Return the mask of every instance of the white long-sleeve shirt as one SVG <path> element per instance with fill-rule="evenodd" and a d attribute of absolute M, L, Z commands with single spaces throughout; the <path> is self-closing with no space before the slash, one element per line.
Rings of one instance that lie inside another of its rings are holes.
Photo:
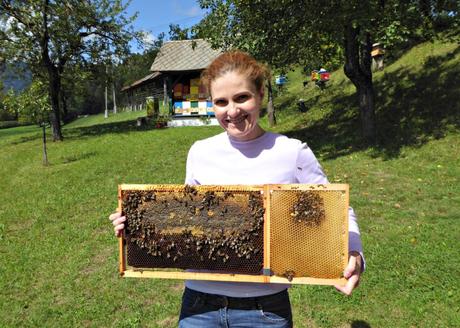
<path fill-rule="evenodd" d="M 269 184 L 287 184 L 298 183 L 325 184 L 329 183 L 319 163 L 311 150 L 304 142 L 278 134 L 266 132 L 258 138 L 248 141 L 238 141 L 229 137 L 225 131 L 215 136 L 195 142 L 189 151 L 186 169 L 186 184 L 195 185 L 224 185 L 241 184 L 246 185 Z M 185 285 L 189 288 L 203 292 L 234 297 L 256 297 L 276 293 L 288 288 L 289 284 L 272 284 L 223 282 L 188 280 Z M 351 206 L 349 212 L 349 251 L 357 251 L 362 255 L 362 248 L 356 216 Z"/>

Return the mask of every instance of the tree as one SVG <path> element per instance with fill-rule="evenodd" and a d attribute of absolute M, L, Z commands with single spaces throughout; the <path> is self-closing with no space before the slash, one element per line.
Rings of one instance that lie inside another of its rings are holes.
<path fill-rule="evenodd" d="M 16 95 L 11 88 L 5 97 L 4 101 L 8 111 L 16 113 L 18 116 L 18 121 L 22 123 L 33 123 L 42 127 L 43 131 L 43 164 L 48 166 L 48 161 L 46 145 L 46 126 L 49 122 L 49 116 L 52 111 L 48 97 L 46 85 L 39 80 L 35 80 L 28 88 Z"/>
<path fill-rule="evenodd" d="M 199 35 L 210 40 L 214 47 L 230 48 L 234 47 L 248 51 L 260 60 L 265 60 L 276 68 L 286 69 L 295 65 L 305 65 L 309 63 L 337 63 L 338 56 L 343 56 L 344 70 L 346 75 L 356 87 L 361 117 L 363 138 L 369 143 L 376 142 L 376 127 L 374 105 L 374 94 L 371 67 L 371 45 L 376 40 L 382 40 L 388 47 L 406 41 L 409 36 L 430 37 L 438 17 L 445 17 L 446 12 L 458 21 L 458 5 L 456 0 L 440 0 L 436 1 L 418 0 L 407 1 L 389 0 L 385 1 L 379 0 L 368 1 L 348 0 L 335 1 L 263 0 L 199 0 L 202 9 L 208 9 L 209 13 L 196 28 Z"/>
<path fill-rule="evenodd" d="M 47 81 L 50 102 L 52 109 L 51 119 L 53 132 L 53 140 L 62 140 L 60 97 L 62 77 L 69 64 L 73 62 L 99 60 L 110 57 L 114 54 L 121 57 L 129 52 L 128 43 L 133 37 L 140 40 L 138 35 L 130 25 L 135 16 L 127 18 L 123 13 L 129 3 L 123 5 L 121 0 L 97 0 L 89 1 L 67 0 L 63 1 L 45 0 L 31 0 L 26 2 L 9 0 L 0 0 L 0 57 L 8 58 L 12 61 L 19 60 L 26 62 L 36 76 L 45 76 Z"/>
<path fill-rule="evenodd" d="M 187 40 L 191 38 L 192 38 L 193 34 L 192 34 L 190 29 L 186 28 L 182 29 L 178 24 L 170 24 L 169 27 L 169 34 L 170 40 Z"/>
<path fill-rule="evenodd" d="M 165 35 L 164 33 L 160 33 L 153 42 L 145 47 L 143 53 L 133 53 L 124 58 L 121 62 L 116 64 L 114 71 L 114 78 L 117 88 L 128 85 L 145 76 L 147 71 L 148 73 L 152 64 L 164 41 Z"/>

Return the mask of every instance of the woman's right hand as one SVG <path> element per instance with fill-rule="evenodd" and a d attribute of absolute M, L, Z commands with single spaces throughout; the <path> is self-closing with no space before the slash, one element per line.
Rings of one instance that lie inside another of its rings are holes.
<path fill-rule="evenodd" d="M 124 228 L 125 228 L 124 222 L 126 221 L 126 217 L 121 215 L 121 213 L 119 212 L 115 212 L 109 216 L 110 221 L 111 220 L 114 227 L 115 235 L 118 237 L 120 237 Z"/>

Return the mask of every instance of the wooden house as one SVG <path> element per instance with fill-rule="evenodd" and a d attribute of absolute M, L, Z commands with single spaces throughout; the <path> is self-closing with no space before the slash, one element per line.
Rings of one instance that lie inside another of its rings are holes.
<path fill-rule="evenodd" d="M 208 92 L 200 82 L 200 74 L 220 53 L 220 51 L 212 49 L 209 43 L 201 39 L 194 40 L 185 40 L 165 42 L 156 57 L 150 69 L 152 73 L 128 86 L 121 90 L 128 94 L 128 107 L 134 109 L 142 108 L 148 97 L 160 98 L 165 106 L 169 106 L 170 112 L 173 116 L 189 116 L 200 115 L 210 116 L 214 115 Z"/>
<path fill-rule="evenodd" d="M 160 79 L 157 78 L 162 74 L 158 72 L 153 72 L 146 76 L 121 89 L 122 93 L 124 93 L 124 107 L 131 111 L 141 110 L 144 109 L 146 102 L 149 97 L 158 98 L 163 98 L 163 86 Z"/>

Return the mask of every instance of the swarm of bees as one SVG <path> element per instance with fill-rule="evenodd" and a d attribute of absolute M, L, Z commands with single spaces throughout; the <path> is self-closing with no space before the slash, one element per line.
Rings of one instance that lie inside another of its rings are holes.
<path fill-rule="evenodd" d="M 308 226 L 313 227 L 319 226 L 321 222 L 325 219 L 325 215 L 324 202 L 321 196 L 317 193 L 313 191 L 302 191 L 298 193 L 297 199 L 292 208 L 290 215 L 295 221 L 299 223 L 303 223 Z"/>
<path fill-rule="evenodd" d="M 122 191 L 122 209 L 127 218 L 126 236 L 128 249 L 128 265 L 145 267 L 186 268 L 218 270 L 236 270 L 243 273 L 258 273 L 263 267 L 263 227 L 264 217 L 263 198 L 259 192 L 219 192 L 209 191 L 201 192 L 192 186 L 185 186 L 182 192 L 169 192 L 126 190 Z M 244 207 L 239 201 L 243 195 L 246 199 Z"/>

